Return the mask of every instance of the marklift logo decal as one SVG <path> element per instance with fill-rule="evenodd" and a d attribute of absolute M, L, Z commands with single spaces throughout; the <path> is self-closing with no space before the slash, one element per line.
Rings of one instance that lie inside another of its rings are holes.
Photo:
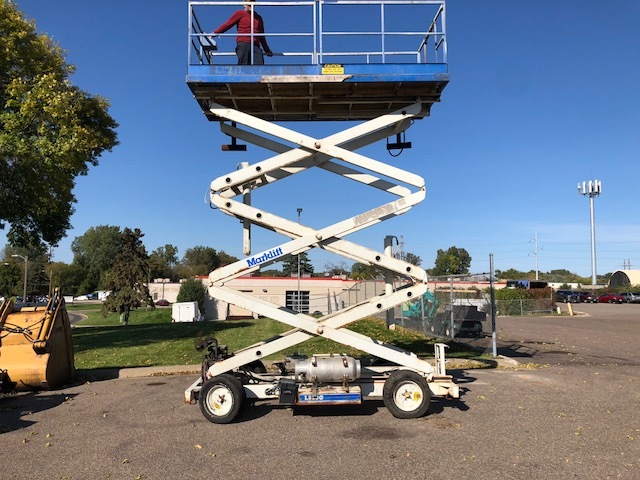
<path fill-rule="evenodd" d="M 255 256 L 246 260 L 249 268 L 260 264 L 266 262 L 266 261 L 277 257 L 283 254 L 282 248 L 278 247 L 267 252 L 259 256 Z"/>

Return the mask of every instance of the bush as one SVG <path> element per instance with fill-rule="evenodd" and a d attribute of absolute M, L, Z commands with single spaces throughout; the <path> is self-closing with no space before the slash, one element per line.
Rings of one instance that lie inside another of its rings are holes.
<path fill-rule="evenodd" d="M 508 288 L 500 289 L 495 291 L 496 307 L 497 312 L 501 315 L 520 315 L 525 312 L 527 313 L 545 311 L 552 311 L 553 307 L 553 290 L 548 287 L 543 289 L 512 289 Z"/>
<path fill-rule="evenodd" d="M 177 298 L 177 302 L 190 302 L 194 301 L 198 302 L 198 307 L 201 313 L 204 314 L 206 291 L 204 284 L 198 279 L 193 278 L 185 281 L 181 286 Z"/>

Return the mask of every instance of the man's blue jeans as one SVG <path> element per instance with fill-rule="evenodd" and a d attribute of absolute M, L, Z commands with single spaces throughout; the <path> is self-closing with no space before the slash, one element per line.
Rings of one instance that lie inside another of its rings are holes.
<path fill-rule="evenodd" d="M 252 45 L 248 43 L 238 42 L 236 46 L 236 52 L 238 59 L 238 65 L 251 65 L 251 50 Z M 260 47 L 253 45 L 253 65 L 264 65 L 263 53 Z"/>

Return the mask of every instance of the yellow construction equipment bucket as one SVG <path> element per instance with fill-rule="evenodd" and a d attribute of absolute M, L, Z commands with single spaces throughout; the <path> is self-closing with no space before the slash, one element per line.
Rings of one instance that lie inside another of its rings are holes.
<path fill-rule="evenodd" d="M 0 306 L 0 372 L 3 376 L 3 389 L 21 391 L 59 388 L 70 381 L 74 372 L 74 364 L 73 347 L 70 324 L 63 297 L 57 289 L 47 306 L 15 306 L 11 300 L 4 301 Z M 9 383 L 13 388 L 6 388 Z"/>

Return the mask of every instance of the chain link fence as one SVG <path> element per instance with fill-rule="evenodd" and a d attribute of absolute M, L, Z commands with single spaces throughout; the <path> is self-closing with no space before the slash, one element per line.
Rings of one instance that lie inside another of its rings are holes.
<path fill-rule="evenodd" d="M 462 288 L 456 284 L 449 284 L 449 286 L 440 286 L 428 291 L 420 298 L 410 302 L 406 302 L 395 309 L 394 316 L 396 325 L 423 333 L 432 337 L 442 337 L 452 338 L 456 336 L 465 336 L 478 337 L 482 335 L 485 321 L 491 318 L 490 294 L 478 288 Z"/>
<path fill-rule="evenodd" d="M 396 325 L 423 333 L 428 336 L 445 338 L 464 337 L 479 337 L 491 331 L 491 315 L 492 311 L 490 285 L 482 285 L 490 280 L 481 274 L 458 278 L 454 281 L 450 278 L 445 279 L 431 278 L 433 286 L 424 296 L 411 302 L 407 302 L 395 308 L 394 315 Z M 536 298 L 495 299 L 494 308 L 497 316 L 519 316 L 555 314 L 555 304 L 553 292 L 548 288 L 543 295 Z"/>
<path fill-rule="evenodd" d="M 496 300 L 496 314 L 504 316 L 523 316 L 530 315 L 553 314 L 554 312 L 555 302 L 552 294 L 547 298 L 526 298 L 506 300 Z"/>
<path fill-rule="evenodd" d="M 478 337 L 491 331 L 491 299 L 489 278 L 487 274 L 440 278 L 429 277 L 429 290 L 422 297 L 395 307 L 393 316 L 395 324 L 433 337 L 452 338 L 456 336 Z M 552 290 L 548 289 L 542 297 L 534 298 L 502 299 L 496 298 L 494 307 L 497 316 L 519 316 L 553 314 L 555 310 L 555 303 Z M 335 299 L 335 307 L 343 308 L 369 299 L 384 292 L 384 281 L 362 281 L 350 289 L 345 291 Z M 382 320 L 386 320 L 386 311 L 376 315 Z"/>

